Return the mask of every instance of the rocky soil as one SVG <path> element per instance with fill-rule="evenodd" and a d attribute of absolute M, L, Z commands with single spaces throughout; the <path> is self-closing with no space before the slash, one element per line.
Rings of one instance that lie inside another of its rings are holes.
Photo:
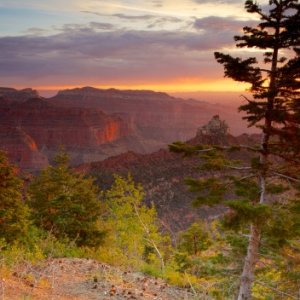
<path fill-rule="evenodd" d="M 92 299 L 121 299 L 155 299 L 160 300 L 198 299 L 189 288 L 184 289 L 172 286 L 161 280 L 139 273 L 133 273 L 129 271 L 122 271 L 116 268 L 98 262 L 90 259 L 76 259 L 65 258 L 63 259 L 50 259 L 44 262 L 34 266 L 30 264 L 22 264 L 15 267 L 13 273 L 6 274 L 2 269 L 0 291 L 0 298 L 13 300 L 26 299 L 47 300 L 51 299 L 55 300 Z"/>

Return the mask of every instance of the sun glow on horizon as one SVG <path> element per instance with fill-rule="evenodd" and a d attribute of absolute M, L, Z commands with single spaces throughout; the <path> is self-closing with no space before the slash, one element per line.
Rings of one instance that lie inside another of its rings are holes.
<path fill-rule="evenodd" d="M 206 81 L 198 82 L 194 81 L 182 80 L 178 82 L 162 83 L 141 83 L 133 84 L 135 83 L 125 84 L 126 83 L 118 84 L 119 83 L 112 84 L 102 84 L 100 85 L 96 83 L 84 84 L 62 85 L 37 86 L 33 86 L 33 88 L 41 92 L 46 91 L 56 91 L 68 89 L 79 88 L 89 86 L 101 89 L 108 89 L 113 88 L 123 90 L 150 90 L 164 92 L 193 92 L 197 91 L 210 92 L 237 92 L 244 91 L 250 87 L 246 84 L 234 82 L 229 79 L 220 79 L 222 80 Z M 19 88 L 26 88 L 24 87 L 16 87 Z"/>

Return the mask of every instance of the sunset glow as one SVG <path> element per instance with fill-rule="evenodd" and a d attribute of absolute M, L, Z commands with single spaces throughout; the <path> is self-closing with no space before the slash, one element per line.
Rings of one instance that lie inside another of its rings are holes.
<path fill-rule="evenodd" d="M 223 70 L 214 59 L 213 53 L 218 50 L 233 52 L 233 36 L 240 33 L 242 27 L 253 20 L 245 13 L 242 2 L 238 0 L 217 1 L 207 0 L 189 0 L 178 2 L 167 0 L 140 1 L 126 0 L 113 1 L 91 0 L 82 1 L 60 0 L 44 1 L 30 0 L 25 3 L 15 0 L 2 0 L 0 6 L 1 10 L 0 29 L 0 75 L 1 85 L 19 88 L 32 87 L 38 90 L 54 91 L 66 88 L 86 86 L 92 86 L 104 88 L 139 89 L 147 89 L 170 92 L 189 91 L 243 91 L 245 86 L 223 78 Z M 18 23 L 14 21 L 17 15 Z M 234 50 L 239 55 L 239 50 Z"/>
<path fill-rule="evenodd" d="M 218 80 L 210 82 L 199 82 L 191 80 L 184 80 L 171 83 L 161 84 L 122 84 L 114 84 L 113 87 L 117 89 L 128 90 L 126 89 L 148 90 L 170 92 L 191 92 L 195 91 L 216 92 L 220 92 L 224 91 L 229 92 L 240 92 L 244 91 L 249 87 L 245 84 L 237 83 L 227 79 L 222 80 Z M 87 85 L 65 85 L 59 86 L 34 86 L 33 88 L 37 90 L 42 94 L 48 92 L 51 94 L 55 94 L 58 90 L 71 89 L 77 87 L 84 87 Z M 107 89 L 112 88 L 112 85 L 103 85 L 93 84 L 92 86 L 96 88 L 103 89 Z M 25 88 L 25 86 L 18 86 L 17 88 L 21 89 Z"/>

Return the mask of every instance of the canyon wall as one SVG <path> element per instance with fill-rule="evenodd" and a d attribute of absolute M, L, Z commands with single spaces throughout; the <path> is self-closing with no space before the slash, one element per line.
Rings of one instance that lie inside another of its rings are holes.
<path fill-rule="evenodd" d="M 80 107 L 99 108 L 108 113 L 120 114 L 135 126 L 137 134 L 144 138 L 159 141 L 164 144 L 167 144 L 177 140 L 186 140 L 193 137 L 194 133 L 200 125 L 207 123 L 213 115 L 220 114 L 228 123 L 234 135 L 240 134 L 245 132 L 245 126 L 242 126 L 241 118 L 235 109 L 207 103 L 203 101 L 187 100 L 172 97 L 165 93 L 149 91 L 122 91 L 114 89 L 103 90 L 90 87 L 59 91 L 57 95 L 48 100 L 58 106 L 73 107 Z"/>
<path fill-rule="evenodd" d="M 132 130 L 128 124 L 120 118 L 116 116 L 109 116 L 98 109 L 76 108 L 65 108 L 52 105 L 40 98 L 30 98 L 26 100 L 15 101 L 15 96 L 10 98 L 10 94 L 1 96 L 0 103 L 0 148 L 8 153 L 11 160 L 19 165 L 22 169 L 31 170 L 39 169 L 48 164 L 61 146 L 64 146 L 66 151 L 70 153 L 73 165 L 85 162 L 103 159 L 111 155 L 118 154 L 121 151 L 116 151 L 114 145 L 120 143 L 132 134 Z"/>
<path fill-rule="evenodd" d="M 108 157 L 131 151 L 139 153 L 150 153 L 158 150 L 177 140 L 187 140 L 192 138 L 198 127 L 206 123 L 214 114 L 220 114 L 225 119 L 232 129 L 232 133 L 239 133 L 244 129 L 239 126 L 240 118 L 235 111 L 201 101 L 179 99 L 160 92 L 107 89 L 107 90 L 87 87 L 60 91 L 56 96 L 47 99 L 40 97 L 36 91 L 31 89 L 18 90 L 10 88 L 0 88 L 0 149 L 7 151 L 12 161 L 18 164 L 24 170 L 39 170 L 50 162 L 61 146 L 70 154 L 72 165 L 102 160 Z"/>

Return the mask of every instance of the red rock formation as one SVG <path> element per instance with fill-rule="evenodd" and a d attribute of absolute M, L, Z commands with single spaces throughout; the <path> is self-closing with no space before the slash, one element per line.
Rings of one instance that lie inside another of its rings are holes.
<path fill-rule="evenodd" d="M 207 123 L 213 115 L 220 114 L 229 124 L 233 129 L 232 132 L 241 134 L 241 117 L 237 115 L 236 110 L 199 101 L 191 100 L 184 100 L 172 97 L 165 93 L 161 93 L 150 91 L 134 91 L 126 90 L 122 91 L 114 89 L 103 90 L 87 87 L 61 91 L 56 96 L 49 99 L 50 102 L 60 106 L 71 107 L 80 107 L 99 108 L 109 114 L 113 113 L 122 114 L 122 118 L 127 118 L 134 126 L 139 136 L 149 140 L 154 140 L 165 145 L 177 140 L 186 140 L 192 138 L 199 125 Z M 240 121 L 237 127 L 237 118 Z"/>
<path fill-rule="evenodd" d="M 111 156 L 130 151 L 141 153 L 149 153 L 156 151 L 174 141 L 191 139 L 199 126 L 206 123 L 214 114 L 219 113 L 213 105 L 198 101 L 177 99 L 166 94 L 149 91 L 121 91 L 113 89 L 103 90 L 88 87 L 84 88 L 62 91 L 55 97 L 48 99 L 43 99 L 32 89 L 17 90 L 9 88 L 0 88 L 0 126 L 10 129 L 13 136 L 16 129 L 20 130 L 36 144 L 36 151 L 30 148 L 28 142 L 24 143 L 24 138 L 16 138 L 15 142 L 3 135 L 0 141 L 0 149 L 9 149 L 15 153 L 22 153 L 22 160 L 19 155 L 11 154 L 15 161 L 24 162 L 19 164 L 29 169 L 32 160 L 32 168 L 37 169 L 44 165 L 45 158 L 51 159 L 62 144 L 70 154 L 74 164 L 101 160 Z M 17 150 L 17 143 L 22 151 Z M 37 153 L 42 156 L 37 159 Z M 29 151 L 26 156 L 25 151 Z"/>
<path fill-rule="evenodd" d="M 40 152 L 34 140 L 27 134 L 21 129 L 16 127 L 6 127 L 0 126 L 0 148 L 6 152 L 10 160 L 18 165 L 21 169 L 25 170 L 40 169 L 44 167 L 49 163 L 47 157 Z"/>
<path fill-rule="evenodd" d="M 0 148 L 8 152 L 11 159 L 24 169 L 31 170 L 39 169 L 48 163 L 48 158 L 51 160 L 53 156 L 58 150 L 60 146 L 64 145 L 66 150 L 71 154 L 72 162 L 76 164 L 90 161 L 103 159 L 107 157 L 111 154 L 120 154 L 124 149 L 114 149 L 113 145 L 127 138 L 131 133 L 131 128 L 122 120 L 116 116 L 110 116 L 97 109 L 75 108 L 60 108 L 52 105 L 40 98 L 35 98 L 16 102 L 9 95 L 0 100 L 0 124 L 1 128 L 0 135 Z"/>

